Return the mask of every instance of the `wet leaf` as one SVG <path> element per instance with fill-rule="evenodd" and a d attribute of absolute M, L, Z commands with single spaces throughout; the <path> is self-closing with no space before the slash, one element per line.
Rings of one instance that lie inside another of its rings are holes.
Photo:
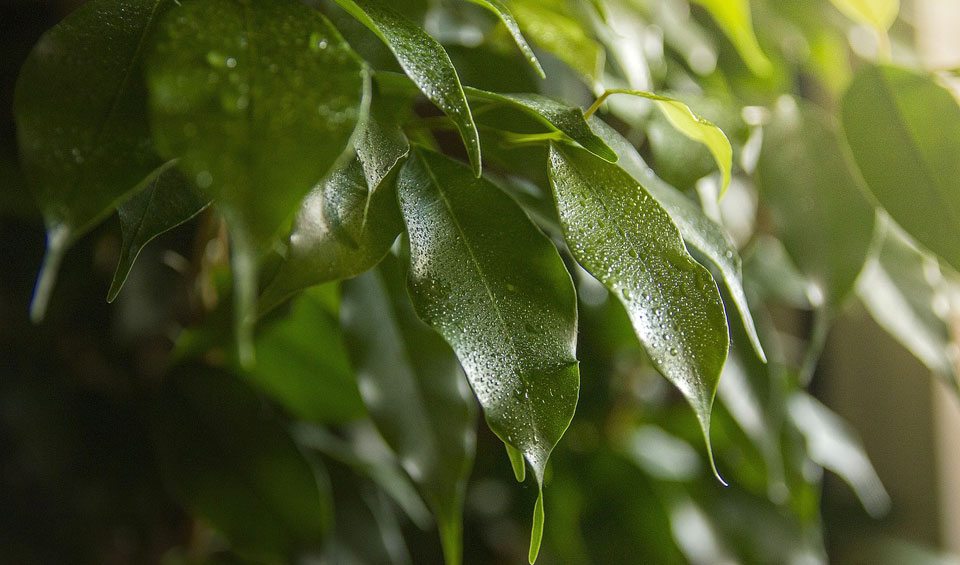
<path fill-rule="evenodd" d="M 400 125 L 403 112 L 410 112 L 409 107 L 410 101 L 404 96 L 390 96 L 374 91 L 370 105 L 370 113 L 358 128 L 355 144 L 358 159 L 362 167 L 369 194 L 368 202 L 387 177 L 409 152 L 409 143 Z"/>
<path fill-rule="evenodd" d="M 668 214 L 637 181 L 619 167 L 605 162 L 578 148 L 551 144 L 549 169 L 550 179 L 567 243 L 576 260 L 624 304 L 639 339 L 658 370 L 677 387 L 692 406 L 700 422 L 708 448 L 710 415 L 719 376 L 727 355 L 728 335 L 725 315 L 718 289 L 709 272 L 693 260 L 685 249 L 679 232 Z"/>
<path fill-rule="evenodd" d="M 328 493 L 320 490 L 311 465 L 305 460 L 280 422 L 266 416 L 258 398 L 239 381 L 224 372 L 196 365 L 184 365 L 176 368 L 164 381 L 155 415 L 155 434 L 162 473 L 169 487 L 190 508 L 208 521 L 230 541 L 236 551 L 250 559 L 266 563 L 290 562 L 304 552 L 319 549 L 329 525 L 330 502 Z"/>
<path fill-rule="evenodd" d="M 255 317 L 256 277 L 258 260 L 310 189 L 325 175 L 345 147 L 359 117 L 361 100 L 367 79 L 362 63 L 322 14 L 294 0 L 268 2 L 216 0 L 187 0 L 165 13 L 146 64 L 154 138 L 161 155 L 180 158 L 179 167 L 206 195 L 214 199 L 230 227 L 235 287 L 235 312 L 241 358 L 246 364 L 252 361 L 250 338 Z"/>
<path fill-rule="evenodd" d="M 418 26 L 379 0 L 336 0 L 343 8 L 374 32 L 390 49 L 405 72 L 417 85 L 428 99 L 452 119 L 464 142 L 475 176 L 481 175 L 481 150 L 477 129 L 456 70 L 442 46 Z"/>
<path fill-rule="evenodd" d="M 390 255 L 378 268 L 343 284 L 342 322 L 358 384 L 368 411 L 377 428 L 408 474 L 418 486 L 437 519 L 447 565 L 461 562 L 462 544 L 462 516 L 466 483 L 472 464 L 476 439 L 476 422 L 474 402 L 465 378 L 455 356 L 443 339 L 418 319 L 408 298 L 399 262 Z"/>
<path fill-rule="evenodd" d="M 540 77 L 545 80 L 546 76 L 536 56 L 524 37 L 515 18 L 507 5 L 501 0 L 468 0 L 474 3 L 485 7 L 497 15 L 510 33 L 521 52 Z"/>
<path fill-rule="evenodd" d="M 960 158 L 960 107 L 951 92 L 938 84 L 932 76 L 894 67 L 865 65 L 856 75 L 842 102 L 843 128 L 857 164 L 871 192 L 894 220 L 918 242 L 938 255 L 956 269 L 960 268 Z"/>
<path fill-rule="evenodd" d="M 148 181 L 146 187 L 117 207 L 123 238 L 119 262 L 107 298 L 108 302 L 112 302 L 118 294 L 127 278 L 134 263 L 144 246 L 158 236 L 190 220 L 209 205 L 209 201 L 198 194 L 196 189 L 176 168 L 176 161 L 171 161 L 155 172 Z"/>
<path fill-rule="evenodd" d="M 749 0 L 692 0 L 704 7 L 711 15 L 733 44 L 749 68 L 757 75 L 766 76 L 770 74 L 772 70 L 771 64 L 760 47 L 754 32 L 750 8 Z"/>
<path fill-rule="evenodd" d="M 42 320 L 63 253 L 82 235 L 101 221 L 152 172 L 164 162 L 153 152 L 147 120 L 142 119 L 146 111 L 146 92 L 140 79 L 145 38 L 153 33 L 157 20 L 170 4 L 166 1 L 96 0 L 85 4 L 43 35 L 24 63 L 16 86 L 14 108 L 23 171 L 42 211 L 47 230 L 47 252 L 31 306 L 31 317 L 36 321 Z"/>
<path fill-rule="evenodd" d="M 579 374 L 575 353 L 577 320 L 576 299 L 573 286 L 555 247 L 532 223 L 512 199 L 485 180 L 472 178 L 461 164 L 426 150 L 416 150 L 401 170 L 397 191 L 410 242 L 409 291 L 419 317 L 441 334 L 454 349 L 483 408 L 488 425 L 500 439 L 522 451 L 541 486 L 547 459 L 572 419 L 578 398 Z"/>
<path fill-rule="evenodd" d="M 839 307 L 852 290 L 868 254 L 874 230 L 875 214 L 873 205 L 867 200 L 865 190 L 848 158 L 836 127 L 827 115 L 811 106 L 797 104 L 791 101 L 781 101 L 764 131 L 763 148 L 758 162 L 757 177 L 762 203 L 769 209 L 771 222 L 787 251 L 800 270 L 815 287 L 814 298 L 819 298 L 819 306 Z"/>

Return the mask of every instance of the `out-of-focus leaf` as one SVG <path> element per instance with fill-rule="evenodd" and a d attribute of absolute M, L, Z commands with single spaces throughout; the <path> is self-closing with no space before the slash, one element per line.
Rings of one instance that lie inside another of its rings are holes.
<path fill-rule="evenodd" d="M 30 313 L 35 322 L 42 319 L 64 252 L 81 236 L 105 218 L 152 171 L 162 164 L 152 148 L 147 121 L 143 117 L 146 111 L 146 92 L 139 78 L 142 71 L 143 44 L 170 3 L 165 1 L 97 0 L 85 4 L 41 37 L 22 67 L 15 91 L 14 110 L 23 172 L 39 204 L 47 229 L 47 251 L 35 291 Z"/>
<path fill-rule="evenodd" d="M 837 308 L 853 289 L 857 277 L 867 257 L 874 231 L 875 212 L 846 154 L 835 125 L 831 122 L 829 117 L 812 106 L 800 105 L 789 99 L 783 99 L 778 105 L 770 123 L 764 129 L 763 146 L 758 163 L 757 175 L 762 204 L 768 208 L 774 229 L 800 270 L 822 295 L 820 305 Z"/>
<path fill-rule="evenodd" d="M 360 391 L 373 421 L 403 467 L 418 486 L 436 516 L 447 565 L 455 565 L 462 560 L 462 516 L 466 482 L 472 464 L 475 447 L 476 425 L 474 402 L 465 378 L 454 354 L 440 336 L 417 319 L 407 295 L 399 262 L 390 256 L 377 269 L 344 283 L 341 320 Z"/>
<path fill-rule="evenodd" d="M 593 38 L 588 35 L 579 14 L 572 10 L 566 0 L 511 0 L 510 4 L 522 30 L 534 43 L 555 56 L 591 82 L 597 79 L 602 71 L 604 55 L 603 47 Z"/>
<path fill-rule="evenodd" d="M 861 24 L 872 27 L 882 32 L 886 32 L 894 23 L 899 13 L 900 5 L 900 0 L 831 0 L 834 6 L 849 18 Z"/>
<path fill-rule="evenodd" d="M 277 319 L 265 320 L 257 329 L 255 340 L 258 355 L 257 364 L 242 373 L 244 378 L 282 405 L 294 416 L 300 419 L 323 423 L 342 423 L 364 416 L 364 408 L 342 339 L 337 318 L 335 285 L 326 285 L 308 290 L 292 302 L 289 313 Z"/>
<path fill-rule="evenodd" d="M 155 436 L 163 475 L 170 488 L 190 508 L 208 521 L 227 538 L 239 553 L 262 563 L 282 563 L 291 561 L 301 554 L 319 549 L 329 524 L 330 505 L 327 493 L 320 489 L 311 465 L 305 460 L 281 423 L 266 416 L 258 398 L 238 380 L 220 371 L 196 365 L 184 365 L 176 368 L 164 381 L 155 415 Z"/>
<path fill-rule="evenodd" d="M 693 408 L 700 423 L 709 450 L 709 428 L 711 409 L 720 373 L 727 355 L 728 337 L 726 318 L 717 286 L 710 274 L 687 253 L 679 232 L 667 213 L 636 180 L 623 170 L 577 148 L 552 143 L 549 164 L 550 179 L 567 243 L 578 262 L 610 290 L 624 304 L 638 337 L 658 370 L 678 388 Z"/>
<path fill-rule="evenodd" d="M 536 56 L 524 37 L 515 18 L 507 5 L 501 0 L 468 0 L 474 3 L 485 7 L 497 15 L 510 33 L 521 52 L 540 77 L 545 79 L 546 76 Z"/>
<path fill-rule="evenodd" d="M 547 459 L 572 420 L 578 398 L 579 376 L 576 348 L 577 308 L 573 284 L 553 244 L 534 226 L 515 202 L 486 180 L 471 178 L 463 166 L 441 155 L 419 149 L 402 168 L 398 185 L 399 200 L 410 240 L 409 290 L 418 315 L 452 345 L 482 406 L 490 428 L 505 442 L 523 451 L 541 488 Z"/>
<path fill-rule="evenodd" d="M 158 236 L 190 220 L 209 205 L 209 201 L 198 194 L 194 186 L 175 167 L 175 161 L 171 161 L 150 178 L 145 188 L 117 207 L 123 238 L 119 262 L 107 298 L 108 302 L 112 302 L 120 291 L 136 259 L 145 245 Z"/>
<path fill-rule="evenodd" d="M 700 208 L 676 189 L 658 178 L 631 144 L 613 128 L 598 118 L 591 118 L 591 125 L 619 156 L 618 165 L 632 176 L 648 191 L 667 212 L 679 230 L 686 244 L 700 252 L 719 272 L 737 309 L 752 347 L 762 361 L 766 359 L 747 300 L 743 287 L 742 262 L 735 246 L 722 228 L 704 214 Z"/>
<path fill-rule="evenodd" d="M 953 389 L 960 392 L 960 381 L 955 339 L 947 316 L 950 312 L 950 285 L 942 275 L 937 261 L 908 242 L 893 225 L 888 225 L 885 229 L 876 255 L 865 267 L 856 285 L 857 295 L 875 320 L 915 356 L 929 368 L 950 383 Z"/>
<path fill-rule="evenodd" d="M 772 66 L 760 47 L 753 29 L 749 0 L 692 0 L 704 7 L 711 15 L 733 44 L 749 68 L 757 75 L 766 76 L 771 73 Z"/>
<path fill-rule="evenodd" d="M 381 186 L 369 196 L 363 169 L 358 160 L 353 159 L 343 167 L 336 170 L 307 196 L 295 219 L 294 226 L 289 238 L 286 256 L 278 271 L 261 295 L 260 308 L 264 312 L 269 310 L 297 291 L 325 282 L 353 277 L 375 266 L 385 255 L 402 229 L 402 223 L 397 207 L 392 177 L 386 181 L 391 187 Z"/>
<path fill-rule="evenodd" d="M 889 510 L 891 501 L 872 465 L 861 443 L 849 425 L 811 396 L 798 391 L 790 399 L 788 405 L 790 418 L 806 439 L 808 450 L 811 458 L 819 464 L 837 474 L 853 488 L 866 511 L 873 517 L 880 517 Z"/>
<path fill-rule="evenodd" d="M 894 67 L 865 65 L 856 75 L 842 102 L 843 127 L 857 164 L 871 191 L 893 219 L 921 244 L 940 256 L 955 269 L 960 269 L 960 158 L 960 106 L 952 94 L 936 82 L 932 76 Z"/>
<path fill-rule="evenodd" d="M 390 49 L 405 72 L 417 85 L 428 99 L 452 119 L 464 142 L 475 176 L 481 175 L 481 151 L 478 133 L 458 75 L 447 53 L 439 43 L 419 27 L 378 0 L 336 0 L 343 8 L 374 32 Z"/>
<path fill-rule="evenodd" d="M 188 0 L 166 11 L 146 63 L 154 139 L 161 154 L 169 158 L 181 158 L 178 166 L 207 195 L 214 199 L 229 223 L 233 253 L 235 313 L 241 358 L 247 365 L 254 359 L 250 339 L 256 314 L 257 263 L 304 196 L 323 177 L 343 151 L 360 115 L 361 98 L 368 81 L 362 63 L 327 20 L 317 11 L 294 0 L 271 1 Z"/>
<path fill-rule="evenodd" d="M 465 91 L 469 97 L 508 105 L 536 118 L 580 144 L 584 148 L 607 161 L 616 162 L 618 156 L 605 142 L 592 131 L 579 107 L 570 107 L 540 94 L 500 94 L 467 87 Z"/>

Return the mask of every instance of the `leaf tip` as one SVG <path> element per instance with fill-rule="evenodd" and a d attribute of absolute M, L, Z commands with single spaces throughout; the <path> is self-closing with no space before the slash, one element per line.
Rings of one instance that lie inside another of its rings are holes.
<path fill-rule="evenodd" d="M 543 492 L 541 486 L 535 506 L 532 526 L 530 548 L 529 547 L 528 560 L 530 565 L 534 565 L 537 560 L 542 542 L 544 522 L 545 522 L 545 515 L 543 501 Z"/>
<path fill-rule="evenodd" d="M 69 230 L 62 225 L 49 230 L 47 237 L 47 246 L 38 276 L 30 306 L 30 319 L 32 323 L 37 324 L 41 323 L 45 317 L 47 309 L 63 258 L 68 247 L 70 239 Z"/>

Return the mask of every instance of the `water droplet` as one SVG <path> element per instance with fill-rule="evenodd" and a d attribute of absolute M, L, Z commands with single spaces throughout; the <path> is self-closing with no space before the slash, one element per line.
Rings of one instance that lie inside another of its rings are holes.
<path fill-rule="evenodd" d="M 310 48 L 316 51 L 325 50 L 328 46 L 328 41 L 319 33 L 315 32 L 310 35 L 309 44 Z"/>
<path fill-rule="evenodd" d="M 198 187 L 202 189 L 206 189 L 212 184 L 213 180 L 212 174 L 208 171 L 202 171 L 197 174 L 195 181 Z"/>

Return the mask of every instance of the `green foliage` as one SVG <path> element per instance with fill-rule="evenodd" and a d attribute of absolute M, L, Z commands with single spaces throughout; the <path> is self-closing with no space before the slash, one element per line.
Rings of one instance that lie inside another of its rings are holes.
<path fill-rule="evenodd" d="M 855 61 L 856 74 L 830 54 L 845 51 L 846 21 L 821 14 L 825 2 L 723 1 L 647 0 L 473 0 L 425 1 L 91 0 L 43 35 L 23 64 L 14 99 L 21 165 L 1 160 L 4 177 L 25 179 L 41 211 L 49 249 L 34 292 L 33 318 L 42 318 L 62 256 L 116 210 L 120 226 L 116 268 L 108 295 L 122 321 L 176 342 L 150 358 L 152 372 L 133 388 L 154 407 L 147 419 L 166 489 L 215 540 L 194 533 L 175 550 L 205 563 L 226 555 L 259 562 L 503 562 L 592 563 L 704 561 L 764 563 L 825 559 L 819 508 L 820 469 L 830 469 L 849 483 L 870 514 L 881 515 L 890 503 L 853 430 L 804 391 L 833 323 L 854 296 L 907 349 L 958 391 L 956 317 L 949 300 L 960 288 L 960 104 L 934 74 L 885 61 Z M 179 271 L 167 302 L 148 300 L 168 290 L 134 262 L 152 240 L 188 222 L 169 235 L 191 240 L 164 258 Z M 876 29 L 882 59 L 898 2 L 835 2 L 842 13 Z M 528 464 L 537 483 L 531 489 L 509 483 L 510 470 L 523 483 Z M 784 311 L 811 323 L 783 328 Z M 139 296 L 153 308 L 125 307 Z M 488 429 L 477 429 L 477 404 Z"/>

